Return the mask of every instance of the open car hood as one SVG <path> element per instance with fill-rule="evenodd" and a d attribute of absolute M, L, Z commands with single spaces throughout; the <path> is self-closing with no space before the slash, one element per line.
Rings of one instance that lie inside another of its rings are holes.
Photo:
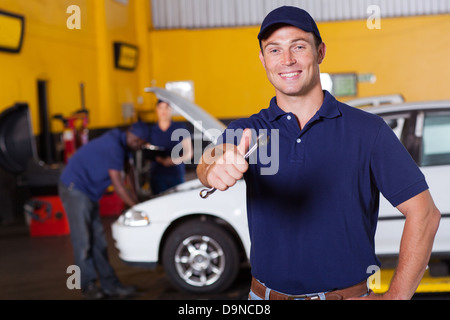
<path fill-rule="evenodd" d="M 169 103 L 171 107 L 187 120 L 197 129 L 201 131 L 207 139 L 214 143 L 215 143 L 219 135 L 225 130 L 226 126 L 220 121 L 195 104 L 175 93 L 158 87 L 145 88 L 145 92 L 153 92 L 159 99 Z"/>

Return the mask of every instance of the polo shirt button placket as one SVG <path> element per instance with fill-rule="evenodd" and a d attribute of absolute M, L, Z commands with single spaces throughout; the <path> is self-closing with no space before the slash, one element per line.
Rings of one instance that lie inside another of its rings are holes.
<path fill-rule="evenodd" d="M 305 154 L 305 144 L 304 146 L 303 141 L 301 138 L 297 137 L 298 138 L 294 138 L 293 150 L 292 156 L 293 162 L 299 163 L 300 164 L 304 164 Z"/>

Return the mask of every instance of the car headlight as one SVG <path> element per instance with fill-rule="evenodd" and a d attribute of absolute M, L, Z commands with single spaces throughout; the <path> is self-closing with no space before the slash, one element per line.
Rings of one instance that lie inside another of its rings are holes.
<path fill-rule="evenodd" d="M 122 221 L 124 225 L 133 227 L 146 226 L 150 224 L 150 220 L 145 212 L 132 209 L 129 209 L 123 216 L 123 217 Z"/>

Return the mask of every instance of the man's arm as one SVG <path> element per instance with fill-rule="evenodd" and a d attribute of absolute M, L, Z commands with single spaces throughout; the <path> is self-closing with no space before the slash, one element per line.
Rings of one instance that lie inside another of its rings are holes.
<path fill-rule="evenodd" d="M 406 218 L 401 241 L 398 264 L 388 291 L 382 295 L 371 294 L 367 299 L 411 299 L 417 288 L 422 278 L 430 258 L 435 235 L 438 229 L 440 218 L 440 212 L 436 207 L 429 191 L 427 190 L 404 202 L 397 207 Z"/>
<path fill-rule="evenodd" d="M 115 191 L 119 196 L 125 203 L 127 206 L 131 207 L 138 203 L 137 195 L 134 192 L 127 189 L 124 182 L 121 171 L 109 169 L 111 170 L 108 171 Z"/>

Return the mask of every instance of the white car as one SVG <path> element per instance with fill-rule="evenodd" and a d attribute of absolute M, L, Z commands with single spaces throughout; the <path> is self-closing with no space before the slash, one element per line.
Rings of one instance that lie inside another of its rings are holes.
<path fill-rule="evenodd" d="M 119 217 L 112 225 L 112 233 L 121 260 L 130 265 L 155 267 L 160 263 L 174 286 L 181 290 L 196 293 L 208 293 L 224 291 L 233 282 L 242 264 L 248 262 L 250 247 L 246 213 L 245 183 L 242 179 L 233 187 L 224 192 L 218 191 L 206 199 L 200 198 L 200 191 L 204 188 L 196 178 L 176 187 L 163 195 L 138 204 Z M 447 257 L 450 252 L 450 101 L 438 102 L 405 103 L 374 107 L 365 109 L 383 117 L 391 127 L 423 170 L 437 206 L 441 210 L 442 218 L 433 249 L 433 257 Z M 404 216 L 381 196 L 379 219 L 376 235 L 376 253 L 381 256 L 398 255 L 399 245 L 404 223 Z M 159 88 L 150 88 L 159 98 L 170 102 L 173 108 L 193 124 L 195 128 L 204 133 L 203 137 L 213 142 L 226 127 L 197 106 L 175 94 Z"/>

